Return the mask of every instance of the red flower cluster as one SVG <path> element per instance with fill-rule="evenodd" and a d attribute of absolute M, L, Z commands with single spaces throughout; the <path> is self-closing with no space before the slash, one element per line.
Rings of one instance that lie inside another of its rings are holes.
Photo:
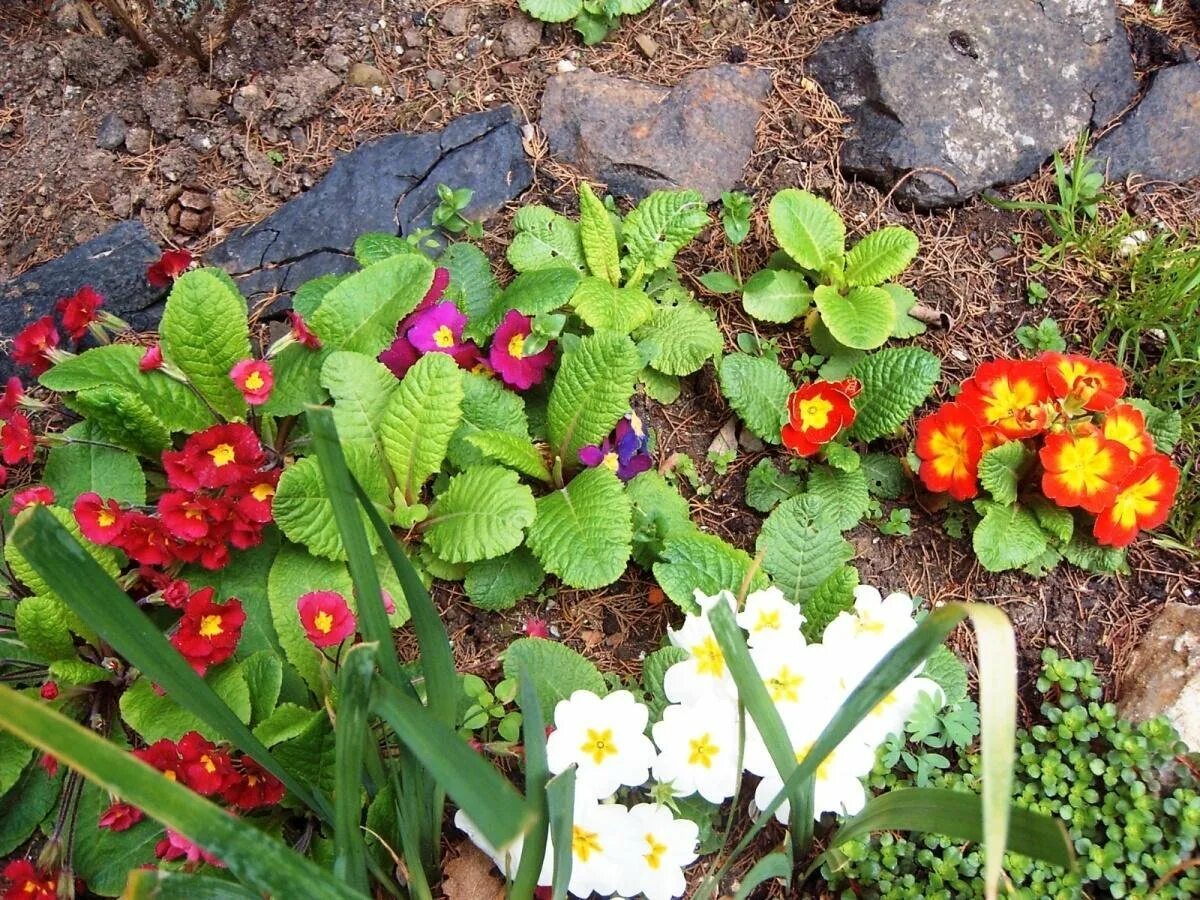
<path fill-rule="evenodd" d="M 160 289 L 164 289 L 170 287 L 176 279 L 186 272 L 192 262 L 192 254 L 186 249 L 164 251 L 159 260 L 150 266 L 147 271 L 147 279 L 151 286 Z"/>
<path fill-rule="evenodd" d="M 43 871 L 26 859 L 18 859 L 8 863 L 0 874 L 6 883 L 1 900 L 57 900 L 57 875 Z"/>
<path fill-rule="evenodd" d="M 1155 528 L 1167 520 L 1180 475 L 1168 456 L 1156 451 L 1141 411 L 1119 401 L 1127 385 L 1118 367 L 1082 356 L 1046 353 L 1033 360 L 997 360 L 983 363 L 964 384 L 957 399 L 918 421 L 916 451 L 921 460 L 919 475 L 926 487 L 966 501 L 979 494 L 978 467 L 984 452 L 1015 439 L 1036 450 L 1041 469 L 1040 488 L 1045 496 L 1064 508 L 1079 508 L 1097 517 L 1092 531 L 1099 543 L 1117 547 L 1129 545 L 1139 530 Z"/>
<path fill-rule="evenodd" d="M 164 452 L 162 458 L 169 488 L 158 500 L 157 515 L 123 508 L 115 500 L 104 500 L 94 493 L 80 494 L 73 511 L 84 535 L 95 543 L 115 546 L 144 566 L 160 566 L 178 562 L 198 563 L 211 570 L 222 568 L 229 560 L 229 545 L 242 550 L 259 545 L 264 525 L 272 521 L 271 505 L 280 473 L 278 469 L 262 470 L 268 459 L 255 432 L 245 424 L 217 425 L 189 437 L 181 450 Z"/>
<path fill-rule="evenodd" d="M 12 356 L 13 361 L 29 368 L 34 376 L 39 376 L 53 366 L 52 352 L 58 349 L 60 338 L 52 316 L 45 316 L 28 325 L 14 337 Z"/>
<path fill-rule="evenodd" d="M 788 397 L 788 422 L 782 427 L 781 438 L 784 445 L 801 456 L 813 456 L 826 444 L 833 440 L 839 432 L 853 424 L 857 413 L 851 401 L 861 392 L 861 385 L 854 378 L 837 382 L 817 381 L 803 385 Z"/>
<path fill-rule="evenodd" d="M 98 312 L 103 303 L 103 297 L 90 286 L 84 286 L 71 297 L 60 299 L 57 303 L 56 308 L 65 330 L 72 341 L 78 342 L 83 338 L 92 323 L 96 321 Z"/>
<path fill-rule="evenodd" d="M 240 639 L 246 616 L 240 601 L 233 597 L 223 604 L 215 602 L 215 589 L 208 587 L 191 594 L 183 604 L 183 614 L 171 639 L 171 643 L 187 661 L 197 673 L 203 676 L 209 667 L 218 665 L 232 656 Z"/>
<path fill-rule="evenodd" d="M 15 465 L 34 462 L 35 456 L 36 440 L 28 417 L 18 409 L 22 405 L 38 405 L 37 401 L 27 400 L 20 380 L 15 377 L 9 379 L 0 398 L 0 458 L 4 465 L 0 465 L 0 488 L 6 483 L 8 474 L 5 465 Z"/>

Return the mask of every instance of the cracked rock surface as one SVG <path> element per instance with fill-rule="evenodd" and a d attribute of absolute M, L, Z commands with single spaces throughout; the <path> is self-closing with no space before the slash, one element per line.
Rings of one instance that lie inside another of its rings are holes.
<path fill-rule="evenodd" d="M 322 181 L 309 191 L 293 199 L 258 224 L 237 232 L 207 255 L 206 262 L 229 271 L 250 301 L 275 293 L 289 293 L 308 280 L 323 274 L 348 272 L 356 268 L 351 249 L 358 235 L 376 230 L 401 235 L 429 225 L 437 203 L 437 184 L 474 189 L 474 196 L 464 215 L 482 219 L 527 189 L 533 179 L 511 107 L 505 106 L 457 119 L 440 132 L 392 135 L 363 145 L 337 160 Z"/>
<path fill-rule="evenodd" d="M 707 201 L 714 201 L 740 181 L 754 147 L 756 126 L 773 79 L 769 71 L 745 66 L 719 65 L 690 74 L 672 89 L 629 79 L 612 77 L 584 69 L 549 78 L 542 103 L 541 126 L 546 133 L 552 155 L 607 185 L 609 192 L 637 200 L 658 189 L 692 188 L 701 192 Z"/>
<path fill-rule="evenodd" d="M 923 209 L 960 203 L 987 187 L 1015 182 L 1031 176 L 1056 148 L 1068 143 L 1084 128 L 1101 126 L 1121 112 L 1137 96 L 1128 37 L 1116 17 L 1114 0 L 887 0 L 881 19 L 823 43 L 808 62 L 808 70 L 851 120 L 840 158 L 843 169 L 888 191 L 903 178 L 895 197 Z"/>

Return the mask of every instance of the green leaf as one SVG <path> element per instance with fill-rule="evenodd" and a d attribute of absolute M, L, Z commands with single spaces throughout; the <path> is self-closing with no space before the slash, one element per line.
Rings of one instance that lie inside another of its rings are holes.
<path fill-rule="evenodd" d="M 1063 549 L 1063 555 L 1070 563 L 1086 571 L 1098 574 L 1127 574 L 1129 570 L 1125 549 L 1099 546 L 1090 534 L 1076 529 L 1070 541 Z"/>
<path fill-rule="evenodd" d="M 261 651 L 268 650 L 278 654 L 280 650 L 277 637 L 271 625 L 271 617 L 268 599 L 268 577 L 279 547 L 279 533 L 277 529 L 268 527 L 259 546 L 234 554 L 228 564 L 220 570 L 210 571 L 198 566 L 190 566 L 183 569 L 179 576 L 195 590 L 205 587 L 213 587 L 219 602 L 235 597 L 242 602 L 246 617 L 241 639 L 237 647 L 236 658 L 243 659 Z"/>
<path fill-rule="evenodd" d="M 66 437 L 80 442 L 53 447 L 48 453 L 42 481 L 55 491 L 56 503 L 70 507 L 79 495 L 88 492 L 97 492 L 101 497 L 141 506 L 146 503 L 146 479 L 137 457 L 125 451 L 98 444 L 103 442 L 103 435 L 93 423 L 85 421 L 74 424 L 63 433 Z"/>
<path fill-rule="evenodd" d="M 372 682 L 375 670 L 375 644 L 359 644 L 352 647 L 343 659 L 338 679 L 338 707 L 335 728 L 335 807 L 334 836 L 336 852 L 333 874 L 360 893 L 368 893 L 366 847 L 361 827 L 363 770 L 369 727 L 368 715 Z"/>
<path fill-rule="evenodd" d="M 336 740 L 327 715 L 318 715 L 311 718 L 299 734 L 275 745 L 271 750 L 280 765 L 294 778 L 306 785 L 309 789 L 327 795 L 335 791 L 335 772 Z"/>
<path fill-rule="evenodd" d="M 940 376 L 940 362 L 935 355 L 919 348 L 907 347 L 882 350 L 861 359 L 850 369 L 850 375 L 861 383 L 862 391 L 854 401 L 857 417 L 849 435 L 856 440 L 869 441 L 894 433 L 901 425 L 931 393 Z"/>
<path fill-rule="evenodd" d="M 16 785 L 32 754 L 32 748 L 8 732 L 0 732 L 0 797 L 5 794 Z"/>
<path fill-rule="evenodd" d="M 345 560 L 345 549 L 332 516 L 332 505 L 316 459 L 307 456 L 287 467 L 281 476 L 273 503 L 273 513 L 276 525 L 289 540 L 305 546 L 313 554 L 335 560 Z M 370 494 L 377 499 L 386 498 L 387 490 L 382 469 L 369 447 L 348 443 L 345 447 L 356 475 L 365 481 Z"/>
<path fill-rule="evenodd" d="M 478 247 L 468 243 L 455 243 L 447 247 L 438 260 L 438 265 L 450 272 L 450 281 L 446 293 L 448 297 L 454 298 L 460 310 L 468 316 L 468 324 L 464 331 L 465 335 L 482 343 L 490 336 L 505 310 L 498 305 L 500 287 L 492 271 L 490 260 Z"/>
<path fill-rule="evenodd" d="M 767 518 L 757 540 L 757 551 L 764 554 L 762 565 L 773 581 L 793 603 L 805 604 L 825 579 L 853 557 L 853 547 L 841 537 L 841 533 L 820 497 L 804 494 L 783 502 Z"/>
<path fill-rule="evenodd" d="M 296 342 L 284 347 L 271 361 L 275 380 L 270 397 L 260 408 L 262 415 L 278 417 L 300 415 L 308 405 L 319 405 L 327 400 L 327 394 L 319 381 L 324 360 L 330 355 L 328 350 L 312 350 Z"/>
<path fill-rule="evenodd" d="M 647 396 L 661 404 L 666 405 L 673 404 L 680 396 L 682 388 L 679 376 L 665 374 L 651 367 L 644 367 L 639 375 L 639 379 Z"/>
<path fill-rule="evenodd" d="M 1033 513 L 1042 529 L 1060 544 L 1067 544 L 1071 540 L 1075 530 L 1075 521 L 1071 510 L 1062 508 L 1053 502 L 1041 497 L 1034 497 L 1028 503 L 1028 507 Z"/>
<path fill-rule="evenodd" d="M 461 470 L 484 461 L 485 457 L 469 438 L 482 431 L 500 431 L 521 438 L 528 438 L 529 428 L 524 403 L 519 395 L 507 389 L 496 379 L 480 374 L 467 372 L 462 377 L 463 395 L 461 421 L 447 449 L 447 457 L 452 465 Z"/>
<path fill-rule="evenodd" d="M 514 236 L 507 250 L 507 259 L 515 271 L 522 273 L 533 270 L 566 265 L 581 272 L 585 270 L 585 263 L 578 225 L 542 205 L 532 205 L 521 208 L 516 214 L 513 221 Z"/>
<path fill-rule="evenodd" d="M 979 473 L 980 483 L 996 503 L 1006 506 L 1015 503 L 1018 495 L 1019 482 L 1023 471 L 1032 460 L 1033 456 L 1020 441 L 1011 441 L 990 449 L 982 455 L 979 465 Z"/>
<path fill-rule="evenodd" d="M 417 499 L 426 480 L 442 467 L 450 441 L 460 425 L 464 392 L 462 372 L 452 358 L 442 352 L 425 355 L 410 369 L 389 401 L 381 426 L 384 451 L 399 486 L 409 503 Z"/>
<path fill-rule="evenodd" d="M 565 488 L 538 499 L 536 518 L 529 530 L 528 545 L 546 571 L 556 575 L 568 586 L 589 589 L 602 587 L 613 582 L 625 571 L 632 549 L 631 505 L 617 476 L 608 468 L 598 467 L 582 471 Z"/>
<path fill-rule="evenodd" d="M 811 472 L 807 486 L 807 493 L 817 498 L 830 518 L 840 530 L 845 531 L 855 527 L 870 507 L 871 503 L 866 478 L 861 468 L 851 471 L 844 471 L 827 466 L 817 465 Z"/>
<path fill-rule="evenodd" d="M 776 270 L 767 268 L 758 272 L 747 281 L 743 289 L 742 304 L 746 313 L 756 320 L 785 325 L 804 314 L 812 306 L 813 292 L 803 274 L 792 270 Z"/>
<path fill-rule="evenodd" d="M 246 401 L 228 374 L 235 364 L 251 356 L 246 302 L 228 275 L 218 269 L 204 268 L 187 272 L 176 280 L 167 301 L 159 329 L 164 359 L 181 370 L 204 399 L 225 418 L 239 418 L 246 414 Z"/>
<path fill-rule="evenodd" d="M 80 772 L 99 787 L 111 792 L 216 855 L 243 884 L 274 896 L 303 897 L 318 892 L 324 897 L 360 900 L 357 895 L 326 874 L 322 869 L 285 846 L 280 841 L 210 802 L 183 785 L 164 779 L 160 773 L 125 751 L 41 704 L 0 686 L 0 725 Z M 254 754 L 257 762 L 269 762 L 269 754 L 265 760 Z"/>
<path fill-rule="evenodd" d="M 206 724 L 200 717 L 185 709 L 169 696 L 156 693 L 149 678 L 141 677 L 120 696 L 121 719 L 148 744 L 164 738 L 177 741 L 187 731 L 197 731 L 211 740 L 221 740 L 223 736 L 220 728 Z M 239 664 L 222 665 L 207 677 L 207 682 L 219 700 L 226 705 L 243 724 L 250 724 L 251 702 L 248 684 Z"/>
<path fill-rule="evenodd" d="M 787 399 L 793 388 L 792 381 L 776 361 L 765 357 L 756 357 L 741 353 L 725 356 L 719 366 L 719 379 L 722 392 L 749 430 L 767 443 L 779 444 L 781 428 L 787 418 Z"/>
<path fill-rule="evenodd" d="M 335 402 L 333 416 L 342 440 L 357 442 L 372 446 L 382 455 L 382 440 L 381 427 L 392 393 L 396 390 L 397 382 L 393 374 L 375 359 L 360 353 L 336 350 L 327 356 L 321 370 L 321 382 Z"/>
<path fill-rule="evenodd" d="M 551 474 L 539 450 L 525 437 L 498 430 L 478 431 L 467 438 L 468 442 L 479 450 L 485 459 L 497 461 L 529 477 L 546 482 L 551 481 Z"/>
<path fill-rule="evenodd" d="M 394 234 L 382 232 L 369 232 L 361 235 L 354 241 L 353 252 L 356 260 L 360 266 L 364 268 L 391 257 L 414 252 L 414 248 L 404 239 Z"/>
<path fill-rule="evenodd" d="M 761 857 L 739 881 L 738 889 L 732 900 L 745 900 L 755 895 L 753 891 L 766 882 L 776 879 L 784 880 L 784 888 L 790 887 L 793 874 L 793 863 L 787 854 L 776 851 Z"/>
<path fill-rule="evenodd" d="M 240 665 L 241 671 L 247 686 L 251 704 L 250 715 L 250 724 L 257 724 L 266 720 L 275 709 L 282 688 L 283 678 L 283 666 L 281 660 L 271 650 L 262 650 L 245 659 Z"/>
<path fill-rule="evenodd" d="M 90 421 L 106 441 L 128 449 L 142 456 L 157 458 L 161 452 L 171 446 L 170 432 L 149 406 L 136 394 L 122 387 L 111 385 L 81 390 L 65 403 L 72 409 Z"/>
<path fill-rule="evenodd" d="M 607 209 L 586 182 L 582 182 L 579 190 L 580 220 L 579 224 L 581 244 L 588 268 L 592 275 L 605 280 L 613 286 L 619 286 L 621 275 L 616 231 Z"/>
<path fill-rule="evenodd" d="M 745 493 L 746 505 L 762 513 L 768 513 L 779 503 L 799 493 L 803 485 L 801 479 L 791 473 L 783 472 L 769 459 L 762 459 L 752 468 L 747 477 Z"/>
<path fill-rule="evenodd" d="M 895 305 L 887 291 L 877 287 L 852 287 L 845 296 L 829 285 L 819 285 L 814 289 L 813 299 L 825 325 L 838 342 L 852 349 L 871 350 L 885 343 L 890 336 L 896 321 Z"/>
<path fill-rule="evenodd" d="M 314 720 L 325 715 L 320 711 L 315 711 L 295 704 L 285 703 L 276 708 L 268 717 L 254 728 L 254 735 L 268 748 L 296 737 L 308 730 Z"/>
<path fill-rule="evenodd" d="M 663 548 L 661 561 L 654 564 L 653 573 L 661 588 L 673 602 L 686 612 L 696 612 L 698 608 L 693 594 L 697 590 L 711 596 L 725 589 L 739 595 L 753 569 L 748 586 L 751 591 L 766 588 L 768 583 L 766 576 L 761 570 L 754 570 L 754 562 L 746 552 L 732 546 L 717 536 L 695 531 L 668 537 Z"/>
<path fill-rule="evenodd" d="M 641 326 L 649 319 L 655 308 L 654 304 L 644 291 L 634 287 L 618 288 L 599 278 L 587 278 L 581 281 L 571 298 L 572 305 L 577 315 L 593 330 L 609 330 L 627 334 Z"/>
<path fill-rule="evenodd" d="M 394 340 L 397 322 L 417 306 L 432 284 L 433 266 L 423 254 L 414 253 L 390 257 L 348 277 L 326 293 L 320 305 L 310 318 L 309 326 L 330 350 L 351 350 L 374 358 Z"/>
<path fill-rule="evenodd" d="M 919 249 L 919 242 L 915 234 L 903 226 L 889 226 L 870 233 L 857 242 L 846 256 L 845 277 L 849 285 L 874 286 L 890 280 L 905 270 L 916 256 Z"/>
<path fill-rule="evenodd" d="M 710 271 L 700 276 L 699 280 L 704 287 L 712 293 L 720 295 L 735 293 L 743 289 L 742 284 L 732 275 L 723 271 Z"/>
<path fill-rule="evenodd" d="M 464 588 L 471 602 L 479 608 L 491 611 L 503 611 L 511 608 L 518 602 L 536 593 L 544 581 L 545 572 L 527 548 L 519 547 L 506 555 L 477 563 L 470 568 L 464 581 Z"/>
<path fill-rule="evenodd" d="M 106 669 L 74 658 L 62 658 L 49 663 L 49 674 L 52 679 L 60 684 L 73 685 L 89 685 L 112 680 L 113 673 Z"/>
<path fill-rule="evenodd" d="M 859 584 L 859 572 L 854 566 L 842 565 L 825 578 L 801 607 L 806 620 L 802 627 L 803 634 L 810 643 L 819 642 L 827 625 L 835 619 L 841 612 L 853 610 L 854 604 L 854 590 Z"/>
<path fill-rule="evenodd" d="M 84 538 L 78 524 L 70 511 L 57 506 L 37 508 L 56 520 L 68 534 L 83 547 L 89 557 L 102 568 L 106 574 L 116 577 L 120 570 L 116 552 L 111 548 L 94 544 Z M 10 540 L 4 544 L 4 557 L 12 574 L 34 594 L 57 598 L 50 581 L 46 579 L 34 562 L 27 558 L 16 541 Z M 72 628 L 81 628 L 83 624 L 75 625 L 79 620 L 71 617 Z"/>
<path fill-rule="evenodd" d="M 197 394 L 186 385 L 158 371 L 141 372 L 138 366 L 145 348 L 127 344 L 112 344 L 91 349 L 58 363 L 40 377 L 39 382 L 46 388 L 62 393 L 112 385 L 127 389 L 144 401 L 171 431 L 196 432 L 214 423 L 214 416 Z"/>
<path fill-rule="evenodd" d="M 328 293 L 340 283 L 351 276 L 347 274 L 329 274 L 312 279 L 304 283 L 294 294 L 292 300 L 292 308 L 307 319 L 314 313 Z"/>
<path fill-rule="evenodd" d="M 585 4 L 584 10 L 574 19 L 574 30 L 579 33 L 585 46 L 593 46 L 605 40 L 617 22 L 617 17 L 590 12 Z"/>
<path fill-rule="evenodd" d="M 671 264 L 677 252 L 694 239 L 710 222 L 705 202 L 699 192 L 692 190 L 672 191 L 660 190 L 652 193 L 644 199 L 629 213 L 624 222 L 623 237 L 626 253 L 624 264 L 630 271 L 642 264 L 646 273 L 665 268 Z"/>
<path fill-rule="evenodd" d="M 349 598 L 353 588 L 345 564 L 313 556 L 302 547 L 286 542 L 281 545 L 270 572 L 268 583 L 268 598 L 275 631 L 288 660 L 318 697 L 325 695 L 321 675 L 320 654 L 307 638 L 298 616 L 297 601 L 304 594 L 314 591 L 333 591 Z M 328 519 L 332 519 L 331 508 L 322 513 Z"/>
<path fill-rule="evenodd" d="M 648 352 L 647 363 L 655 369 L 669 375 L 689 375 L 701 368 L 706 361 L 721 351 L 724 345 L 723 337 L 710 312 L 698 303 L 688 300 L 675 305 L 661 304 L 657 306 L 646 324 L 636 331 L 634 337 Z"/>
<path fill-rule="evenodd" d="M 821 457 L 827 465 L 841 472 L 857 472 L 861 469 L 862 458 L 856 451 L 841 443 L 834 441 L 824 445 L 821 449 Z"/>
<path fill-rule="evenodd" d="M 1182 437 L 1182 416 L 1179 410 L 1163 410 L 1142 399 L 1130 399 L 1125 401 L 1142 412 L 1146 423 L 1146 429 L 1154 440 L 1156 449 L 1160 452 L 1170 454 Z"/>
<path fill-rule="evenodd" d="M 534 18 L 546 22 L 556 23 L 569 21 L 582 11 L 582 0 L 520 0 L 519 5 L 522 10 Z"/>
<path fill-rule="evenodd" d="M 124 831 L 119 832 L 94 827 L 110 802 L 109 794 L 93 784 L 84 784 L 75 813 L 78 821 L 94 826 L 87 840 L 74 841 L 72 860 L 75 876 L 86 882 L 88 892 L 97 896 L 115 897 L 121 894 L 130 871 L 155 863 L 155 845 L 164 836 L 161 827 L 153 820 L 145 820 Z"/>
<path fill-rule="evenodd" d="M 550 440 L 553 450 L 568 466 L 577 463 L 579 449 L 587 445 L 600 443 L 629 409 L 629 403 L 641 365 L 636 348 L 627 336 L 610 333 L 598 333 L 581 338 L 576 348 L 564 354 L 550 394 L 547 414 Z"/>
<path fill-rule="evenodd" d="M 542 715 L 547 722 L 553 722 L 554 707 L 561 700 L 567 699 L 576 690 L 586 690 L 601 696 L 607 692 L 604 679 L 592 663 L 575 651 L 558 642 L 539 638 L 520 638 L 509 645 L 502 656 L 505 678 L 516 678 L 520 668 L 524 668 L 534 682 Z"/>
<path fill-rule="evenodd" d="M 688 503 L 661 475 L 654 471 L 647 471 L 636 476 L 626 486 L 626 494 L 632 504 L 633 546 L 633 558 L 642 567 L 648 569 L 660 558 L 665 540 L 675 534 L 690 534 L 696 529 L 691 521 Z"/>
<path fill-rule="evenodd" d="M 554 312 L 567 304 L 581 281 L 582 276 L 578 270 L 564 265 L 559 265 L 527 271 L 517 275 L 503 292 L 499 306 L 502 312 L 511 309 L 515 309 L 525 315 L 532 316 Z"/>
<path fill-rule="evenodd" d="M 844 255 L 845 228 L 842 218 L 828 202 L 808 192 L 795 189 L 786 189 L 777 193 L 770 203 L 768 215 L 773 232 L 781 248 L 800 266 L 807 269 L 820 271 Z"/>
<path fill-rule="evenodd" d="M 937 683 L 943 691 L 946 708 L 953 709 L 969 697 L 969 682 L 966 668 L 961 660 L 947 646 L 941 645 L 927 660 L 921 674 Z"/>
<path fill-rule="evenodd" d="M 924 323 L 910 315 L 910 311 L 917 303 L 917 299 L 914 293 L 906 287 L 893 283 L 887 283 L 880 286 L 891 298 L 895 307 L 896 317 L 891 333 L 892 337 L 904 339 L 914 337 L 924 333 L 928 329 Z"/>
<path fill-rule="evenodd" d="M 995 503 L 987 503 L 985 512 L 973 535 L 973 547 L 980 562 L 989 571 L 998 572 L 1022 567 L 1043 555 L 1048 548 L 1047 536 L 1030 510 L 1018 505 L 1005 506 Z"/>
<path fill-rule="evenodd" d="M 861 457 L 861 465 L 867 479 L 868 489 L 873 496 L 883 499 L 892 500 L 898 499 L 910 484 L 899 458 L 887 453 L 868 453 Z"/>
<path fill-rule="evenodd" d="M 80 624 L 61 600 L 51 596 L 35 596 L 26 598 L 18 602 L 14 618 L 17 636 L 26 647 L 44 661 L 75 660 L 76 652 L 72 632 L 79 630 Z"/>
<path fill-rule="evenodd" d="M 38 765 L 27 765 L 14 786 L 0 796 L 0 856 L 8 857 L 12 852 L 27 841 L 38 826 L 57 804 L 63 781 L 62 774 L 52 778 Z"/>
<path fill-rule="evenodd" d="M 647 655 L 644 660 L 642 685 L 647 696 L 646 702 L 650 710 L 651 721 L 658 721 L 669 701 L 665 694 L 664 683 L 666 671 L 672 666 L 689 658 L 689 653 L 683 648 L 671 645 L 663 647 Z"/>
<path fill-rule="evenodd" d="M 191 874 L 155 868 L 130 870 L 122 895 L 122 900 L 257 900 L 258 894 L 223 878 Z"/>
<path fill-rule="evenodd" d="M 493 465 L 473 466 L 452 477 L 432 508 L 424 531 L 425 540 L 439 557 L 451 563 L 474 562 L 503 555 L 521 545 L 525 529 L 533 523 L 536 510 L 532 493 L 528 487 L 520 483 L 516 472 Z"/>

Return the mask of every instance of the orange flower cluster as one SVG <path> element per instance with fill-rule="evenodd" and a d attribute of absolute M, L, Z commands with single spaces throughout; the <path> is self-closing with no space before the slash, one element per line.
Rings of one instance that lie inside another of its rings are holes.
<path fill-rule="evenodd" d="M 1095 516 L 1093 534 L 1099 543 L 1119 548 L 1130 544 L 1139 530 L 1156 528 L 1167 520 L 1180 475 L 1168 456 L 1156 451 L 1141 411 L 1121 400 L 1127 384 L 1119 368 L 1087 357 L 1047 352 L 1033 360 L 1000 359 L 983 363 L 962 387 L 959 397 L 918 422 L 916 452 L 921 461 L 919 476 L 927 488 L 966 501 L 979 494 L 978 467 L 985 451 L 1017 439 L 1036 451 L 1041 469 L 1040 488 L 1045 496 L 1064 508 L 1079 508 Z"/>

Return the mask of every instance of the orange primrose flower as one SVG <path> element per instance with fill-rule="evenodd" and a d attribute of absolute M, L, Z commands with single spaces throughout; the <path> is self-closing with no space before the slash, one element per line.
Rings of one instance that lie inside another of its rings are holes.
<path fill-rule="evenodd" d="M 1079 355 L 1065 355 L 1053 352 L 1045 352 L 1037 358 L 1045 367 L 1046 380 L 1056 398 L 1076 401 L 1089 411 L 1100 412 L 1110 410 L 1126 389 L 1126 381 L 1120 369 L 1114 365 Z"/>
<path fill-rule="evenodd" d="M 1127 404 L 1117 404 L 1105 416 L 1103 424 L 1103 435 L 1108 439 L 1117 441 L 1126 447 L 1135 463 L 1155 450 L 1153 441 L 1146 429 L 1145 419 L 1141 411 Z"/>
<path fill-rule="evenodd" d="M 781 438 L 784 445 L 801 456 L 813 456 L 821 447 L 854 422 L 856 413 L 851 401 L 861 390 L 861 384 L 852 378 L 837 382 L 817 381 L 804 385 L 792 392 L 788 399 L 789 422 L 782 427 Z"/>
<path fill-rule="evenodd" d="M 1140 461 L 1120 486 L 1111 505 L 1097 515 L 1092 533 L 1100 544 L 1122 548 L 1132 542 L 1138 531 L 1156 528 L 1166 522 L 1179 483 L 1180 473 L 1165 454 L 1155 452 Z"/>
<path fill-rule="evenodd" d="M 1112 503 L 1120 486 L 1128 475 L 1133 464 L 1128 450 L 1119 442 L 1094 433 L 1073 434 L 1055 433 L 1047 436 L 1039 455 L 1043 468 L 1042 489 L 1045 496 L 1064 507 L 1080 507 L 1093 514 L 1098 514 Z"/>
<path fill-rule="evenodd" d="M 978 420 L 972 411 L 959 402 L 946 403 L 934 413 L 919 420 L 917 427 L 916 452 L 921 460 L 919 476 L 928 489 L 935 492 L 947 492 L 956 499 L 962 501 L 976 497 L 979 489 L 977 478 L 979 461 L 984 451 L 984 440 Z"/>
<path fill-rule="evenodd" d="M 1051 398 L 1043 366 L 1038 361 L 1002 359 L 981 364 L 973 376 L 964 382 L 957 401 L 977 414 L 986 424 L 996 426 L 1007 438 L 1021 438 L 1033 436 L 1044 430 L 1049 422 L 1045 404 Z"/>

